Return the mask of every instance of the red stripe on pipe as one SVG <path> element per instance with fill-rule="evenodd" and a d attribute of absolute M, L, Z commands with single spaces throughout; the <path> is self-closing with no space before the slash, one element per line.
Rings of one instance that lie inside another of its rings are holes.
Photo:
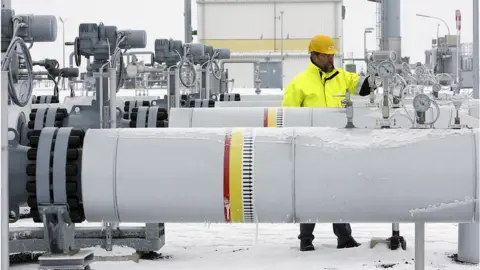
<path fill-rule="evenodd" d="M 269 111 L 268 108 L 264 108 L 264 127 L 269 127 L 268 122 Z"/>
<path fill-rule="evenodd" d="M 230 163 L 230 152 L 231 138 L 231 134 L 227 134 L 226 136 L 225 134 L 224 147 L 224 152 L 223 173 L 223 185 L 224 207 L 224 217 L 226 222 L 231 222 L 230 207 L 230 189 L 229 185 L 230 179 L 229 180 L 230 169 L 229 171 Z"/>

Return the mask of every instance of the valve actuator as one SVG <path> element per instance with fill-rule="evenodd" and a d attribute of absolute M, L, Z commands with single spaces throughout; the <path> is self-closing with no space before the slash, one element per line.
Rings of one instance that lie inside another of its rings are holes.
<path fill-rule="evenodd" d="M 121 49 L 132 49 L 139 48 L 137 49 L 145 48 L 147 42 L 146 31 L 142 30 L 117 30 L 117 26 L 106 26 L 102 23 L 98 24 L 92 23 L 84 23 L 79 25 L 79 34 L 74 43 L 75 59 L 77 67 L 81 64 L 80 57 L 81 56 L 89 57 L 94 56 L 96 60 L 108 60 L 117 46 Z M 122 41 L 119 45 L 116 43 Z"/>
<path fill-rule="evenodd" d="M 11 9 L 1 9 L 1 52 L 6 52 L 7 49 L 14 35 L 22 38 L 26 42 L 52 42 L 56 41 L 57 35 L 57 21 L 55 16 L 51 15 L 34 15 L 30 14 L 26 15 L 15 15 L 15 11 Z M 16 34 L 15 31 L 18 25 L 18 27 Z"/>
<path fill-rule="evenodd" d="M 230 59 L 231 55 L 231 50 L 228 48 L 216 48 L 218 49 L 214 49 L 215 53 L 215 59 L 221 60 L 224 59 Z"/>
<path fill-rule="evenodd" d="M 155 42 L 155 61 L 160 64 L 165 63 L 168 67 L 175 65 L 180 61 L 183 54 L 183 44 L 181 40 L 165 39 L 156 39 Z"/>

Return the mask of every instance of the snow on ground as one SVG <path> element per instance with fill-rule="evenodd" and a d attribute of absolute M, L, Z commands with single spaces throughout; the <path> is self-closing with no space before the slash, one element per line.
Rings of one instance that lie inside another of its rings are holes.
<path fill-rule="evenodd" d="M 369 241 L 371 237 L 387 237 L 391 232 L 391 224 L 352 224 L 353 234 L 362 245 L 358 248 L 337 250 L 331 224 L 317 224 L 315 232 L 316 238 L 314 242 L 317 250 L 310 252 L 299 252 L 298 224 L 258 224 L 258 236 L 255 224 L 166 224 L 166 245 L 160 250 L 166 258 L 154 261 L 142 260 L 138 263 L 132 262 L 96 262 L 92 264 L 92 269 L 103 270 L 138 270 L 168 269 L 183 270 L 187 269 L 204 270 L 220 269 L 237 270 L 256 270 L 273 269 L 277 270 L 292 269 L 307 270 L 311 269 L 320 270 L 366 270 L 381 269 L 406 270 L 414 269 L 414 224 L 400 224 L 401 232 L 408 242 L 406 251 L 401 250 L 393 251 L 388 250 L 385 245 L 380 245 L 373 249 L 369 249 Z M 440 269 L 451 270 L 460 270 L 479 269 L 477 265 L 466 265 L 455 262 L 448 257 L 457 252 L 457 224 L 426 224 L 426 270 Z M 112 252 L 118 255 L 126 255 L 134 251 L 123 247 L 115 247 Z M 11 266 L 15 270 L 31 270 L 36 269 L 36 264 Z M 96 255 L 105 255 L 110 253 L 96 248 Z"/>

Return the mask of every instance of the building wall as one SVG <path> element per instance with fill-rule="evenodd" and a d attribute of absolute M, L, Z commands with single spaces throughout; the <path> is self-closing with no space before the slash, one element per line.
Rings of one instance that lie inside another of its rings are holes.
<path fill-rule="evenodd" d="M 320 0 L 314 1 L 298 0 L 281 1 L 283 0 L 231 1 L 198 0 L 197 15 L 198 21 L 197 26 L 198 40 L 203 43 L 217 47 L 231 48 L 235 52 L 258 51 L 281 51 L 281 36 L 283 35 L 283 49 L 287 51 L 305 51 L 311 37 L 320 33 L 329 35 L 336 38 L 339 48 L 342 34 L 337 22 L 340 21 L 341 13 L 342 0 Z M 281 15 L 283 10 L 283 33 Z"/>
<path fill-rule="evenodd" d="M 282 82 L 284 87 L 300 72 L 307 68 L 309 60 L 308 54 L 304 53 L 285 53 L 282 67 L 283 71 L 283 78 Z M 237 88 L 254 88 L 254 64 L 236 63 L 226 63 L 224 68 L 228 69 L 230 79 L 235 78 L 234 87 Z M 233 53 L 231 59 L 246 59 L 257 60 L 261 62 L 277 62 L 282 63 L 281 53 Z"/>
<path fill-rule="evenodd" d="M 263 61 L 281 61 L 280 51 L 287 55 L 283 62 L 283 78 L 282 82 L 284 86 L 297 74 L 307 67 L 308 61 L 307 50 L 311 37 L 317 34 L 326 34 L 333 37 L 340 52 L 335 61 L 336 66 L 341 66 L 343 25 L 342 10 L 343 0 L 197 0 L 197 35 L 199 42 L 218 48 L 230 48 L 232 52 L 232 58 L 244 58 L 257 59 Z M 231 78 L 235 78 L 235 87 L 253 88 L 253 64 L 227 64 Z M 263 56 L 270 53 L 274 53 L 267 57 Z"/>

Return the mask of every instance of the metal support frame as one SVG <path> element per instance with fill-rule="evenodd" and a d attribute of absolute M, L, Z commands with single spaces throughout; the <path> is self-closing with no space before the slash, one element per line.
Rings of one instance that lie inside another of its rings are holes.
<path fill-rule="evenodd" d="M 1 121 L 1 193 L 1 264 L 1 270 L 9 270 L 9 243 L 8 239 L 9 231 L 9 215 L 6 214 L 9 213 L 9 184 L 8 173 L 9 169 L 8 156 L 8 93 L 7 89 L 3 89 L 3 87 L 8 87 L 8 71 L 1 71 L 1 81 L 2 89 L 0 89 L 1 93 L 0 104 L 1 111 L 0 115 Z"/>
<path fill-rule="evenodd" d="M 425 223 L 422 223 L 418 222 L 420 223 L 415 223 L 415 270 L 424 270 L 425 268 Z"/>
<path fill-rule="evenodd" d="M 480 34 L 479 19 L 479 0 L 473 0 L 473 98 L 478 99 L 480 98 L 480 82 L 479 75 L 480 71 L 479 67 L 480 63 L 479 58 L 479 45 L 480 41 L 479 38 Z"/>

